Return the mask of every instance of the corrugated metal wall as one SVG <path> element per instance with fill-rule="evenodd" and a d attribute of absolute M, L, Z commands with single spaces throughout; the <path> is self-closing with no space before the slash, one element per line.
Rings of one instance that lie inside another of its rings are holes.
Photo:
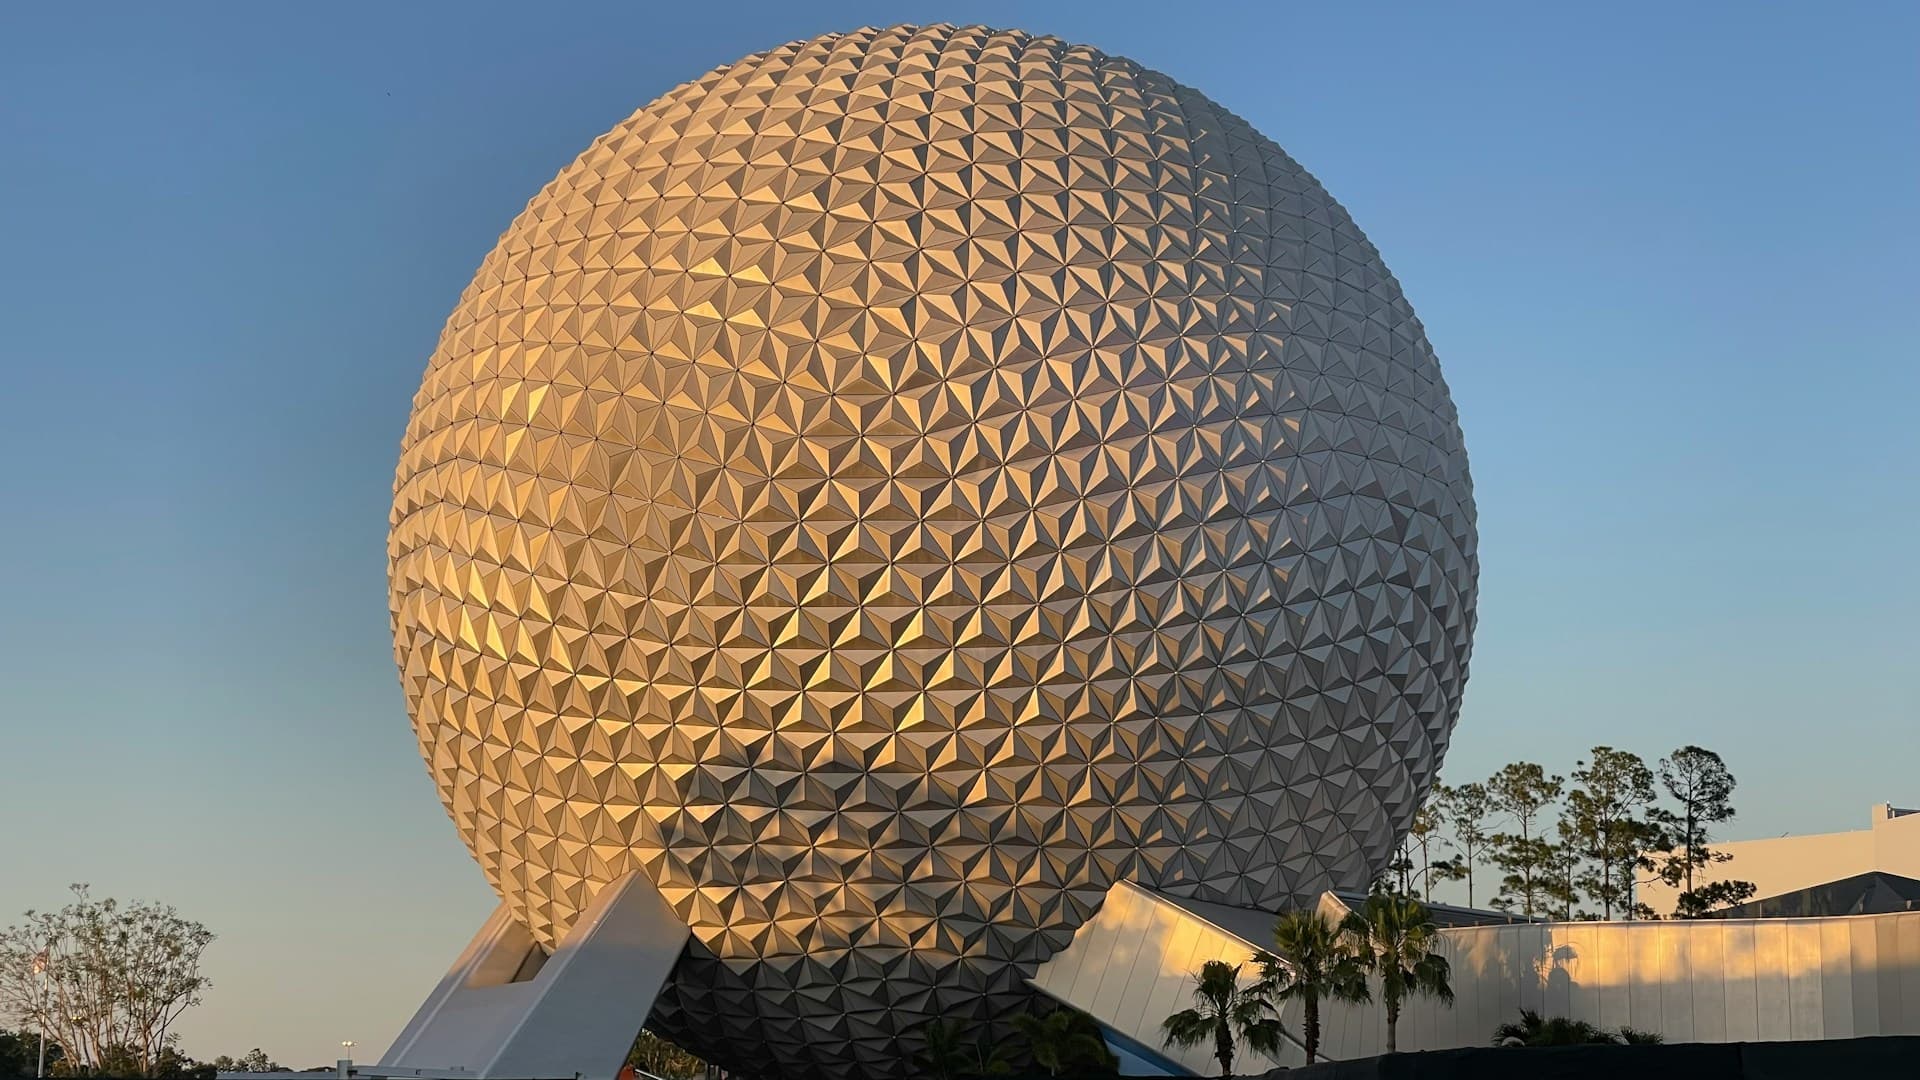
<path fill-rule="evenodd" d="M 1425 998 L 1409 1002 L 1400 1021 L 1399 1047 L 1408 1051 L 1488 1044 L 1494 1029 L 1526 1008 L 1615 1028 L 1624 1025 L 1661 1033 L 1670 1041 L 1758 1041 L 1920 1033 L 1920 912 L 1889 915 L 1801 919 L 1525 924 L 1443 930 L 1457 998 L 1451 1009 Z M 1034 986 L 1149 1046 L 1160 1046 L 1159 1023 L 1189 1002 L 1195 971 L 1209 958 L 1245 962 L 1255 945 L 1138 886 L 1123 882 L 1111 890 L 1101 911 L 1033 979 Z M 1377 1006 L 1330 1008 L 1324 1020 L 1323 1054 L 1340 1060 L 1384 1051 L 1384 1015 Z M 1205 1050 L 1167 1055 L 1201 1075 L 1218 1072 Z M 1298 1034 L 1298 1011 L 1290 1009 L 1283 1021 Z M 1291 1047 L 1278 1063 L 1294 1064 L 1304 1059 Z"/>

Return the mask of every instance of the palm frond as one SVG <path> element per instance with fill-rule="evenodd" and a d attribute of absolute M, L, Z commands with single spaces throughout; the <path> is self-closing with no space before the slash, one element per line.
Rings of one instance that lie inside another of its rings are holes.
<path fill-rule="evenodd" d="M 1212 1023 L 1195 1009 L 1187 1009 L 1167 1017 L 1162 1024 L 1165 1044 L 1189 1049 L 1212 1037 Z"/>

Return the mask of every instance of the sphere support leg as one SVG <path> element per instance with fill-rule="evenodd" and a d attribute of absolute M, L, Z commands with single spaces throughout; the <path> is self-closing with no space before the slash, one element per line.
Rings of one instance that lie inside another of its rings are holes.
<path fill-rule="evenodd" d="M 492 914 L 376 1066 L 359 1069 L 362 1077 L 548 1080 L 613 1080 L 685 946 L 689 931 L 651 884 L 635 872 L 603 888 L 551 956 L 546 954 L 503 904 Z"/>

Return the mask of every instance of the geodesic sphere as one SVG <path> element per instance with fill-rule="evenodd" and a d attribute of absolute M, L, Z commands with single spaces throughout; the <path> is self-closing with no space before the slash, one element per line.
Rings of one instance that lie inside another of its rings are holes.
<path fill-rule="evenodd" d="M 499 893 L 542 941 L 554 942 L 604 883 L 640 869 L 692 927 L 694 941 L 653 1021 L 699 1054 L 759 1075 L 905 1075 L 914 1031 L 933 1015 L 988 1021 L 1024 1004 L 1024 975 L 1063 946 L 1118 879 L 1204 900 L 1271 909 L 1329 886 L 1357 886 L 1389 857 L 1440 762 L 1465 682 L 1475 592 L 1475 514 L 1457 417 L 1420 324 L 1372 246 L 1319 184 L 1273 143 L 1200 94 L 1121 58 L 1025 33 L 939 26 L 833 35 L 756 55 L 671 91 L 597 140 L 514 220 L 451 315 L 416 399 L 398 470 L 390 540 L 392 616 L 406 699 L 431 773 L 462 836 Z"/>

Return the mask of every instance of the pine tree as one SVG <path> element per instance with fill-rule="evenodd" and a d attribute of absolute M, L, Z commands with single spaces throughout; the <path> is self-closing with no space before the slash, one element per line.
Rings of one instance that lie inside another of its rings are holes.
<path fill-rule="evenodd" d="M 1591 865 L 1579 884 L 1600 905 L 1602 918 L 1611 919 L 1617 909 L 1631 919 L 1636 869 L 1652 867 L 1644 852 L 1656 843 L 1660 830 L 1643 816 L 1655 798 L 1652 771 L 1637 754 L 1597 745 L 1572 773 L 1573 787 L 1567 794 L 1565 820 L 1570 838 Z"/>
<path fill-rule="evenodd" d="M 1483 858 L 1493 841 L 1491 830 L 1495 813 L 1491 796 L 1485 784 L 1469 783 L 1457 787 L 1441 786 L 1436 800 L 1439 816 L 1451 833 L 1451 842 L 1458 851 L 1458 879 L 1466 882 L 1468 907 L 1476 904 L 1474 868 Z"/>
<path fill-rule="evenodd" d="M 1506 765 L 1488 781 L 1487 788 L 1494 811 L 1507 816 L 1514 831 L 1496 834 L 1493 838 L 1494 863 L 1506 873 L 1495 905 L 1510 910 L 1517 906 L 1526 916 L 1533 916 L 1541 906 L 1540 878 L 1548 872 L 1553 859 L 1553 846 L 1541 837 L 1540 815 L 1559 798 L 1564 787 L 1564 777 L 1546 774 L 1540 765 L 1522 762 Z"/>
<path fill-rule="evenodd" d="M 1550 846 L 1548 872 L 1543 879 L 1542 889 L 1548 902 L 1557 908 L 1558 917 L 1566 922 L 1576 919 L 1576 908 L 1581 898 L 1582 868 L 1584 861 L 1579 845 L 1570 838 L 1568 816 L 1564 809 L 1556 826 L 1556 839 Z"/>
<path fill-rule="evenodd" d="M 1418 875 L 1419 888 L 1417 896 L 1431 901 L 1434 879 L 1438 876 L 1445 880 L 1444 860 L 1436 863 L 1434 849 L 1445 842 L 1441 835 L 1443 822 L 1438 798 L 1431 798 L 1415 813 L 1408 835 L 1406 846 L 1410 869 Z M 1404 888 L 1402 893 L 1411 894 L 1413 890 Z M 1413 858 L 1417 852 L 1417 867 Z"/>
<path fill-rule="evenodd" d="M 1710 848 L 1709 826 L 1732 820 L 1735 813 L 1730 799 L 1737 782 L 1718 753 L 1688 744 L 1657 763 L 1660 784 L 1679 805 L 1678 809 L 1655 808 L 1652 817 L 1666 831 L 1661 843 L 1665 855 L 1659 868 L 1661 880 L 1682 890 L 1674 914 L 1681 917 L 1697 917 L 1717 907 L 1740 903 L 1752 897 L 1755 888 L 1752 882 L 1729 880 L 1697 884 L 1695 872 L 1732 857 Z"/>

